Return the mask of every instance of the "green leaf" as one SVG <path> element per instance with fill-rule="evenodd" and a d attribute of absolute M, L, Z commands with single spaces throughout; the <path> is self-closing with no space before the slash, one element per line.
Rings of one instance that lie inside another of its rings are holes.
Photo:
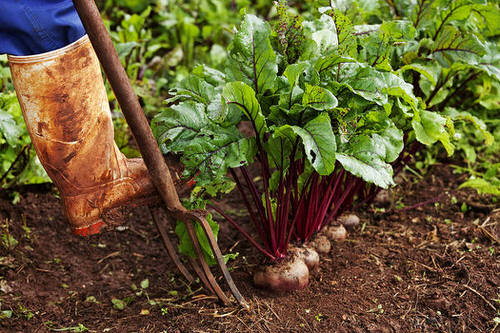
<path fill-rule="evenodd" d="M 2 310 L 0 313 L 0 319 L 7 319 L 11 318 L 13 313 L 12 310 Z"/>
<path fill-rule="evenodd" d="M 200 134 L 202 128 L 207 127 L 209 123 L 205 113 L 205 109 L 202 104 L 190 102 L 187 102 L 175 105 L 155 117 L 152 122 L 152 128 L 159 143 L 163 153 L 174 152 L 182 152 L 185 148 L 189 141 L 193 139 Z"/>
<path fill-rule="evenodd" d="M 153 130 L 163 152 L 183 153 L 181 160 L 186 167 L 185 176 L 196 177 L 198 185 L 205 186 L 217 183 L 222 186 L 226 182 L 225 175 L 228 168 L 237 167 L 245 164 L 252 160 L 255 154 L 255 139 L 243 137 L 234 124 L 223 127 L 226 123 L 222 120 L 215 122 L 207 117 L 207 111 L 202 104 L 189 101 L 174 106 L 155 117 L 152 124 Z"/>
<path fill-rule="evenodd" d="M 271 166 L 283 171 L 287 169 L 290 163 L 290 157 L 293 147 L 295 136 L 288 134 L 288 137 L 283 135 L 278 128 L 278 131 L 274 132 L 268 140 L 264 144 L 264 148 L 267 153 Z M 279 171 L 278 174 L 279 177 Z"/>
<path fill-rule="evenodd" d="M 31 151 L 29 155 L 29 161 L 27 165 L 22 172 L 18 175 L 16 179 L 16 183 L 21 184 L 35 184 L 50 183 L 51 181 L 36 154 L 37 152 Z"/>
<path fill-rule="evenodd" d="M 116 49 L 119 56 L 122 59 L 129 55 L 135 48 L 140 47 L 140 44 L 134 41 L 130 42 L 120 43 L 116 44 Z"/>
<path fill-rule="evenodd" d="M 216 94 L 215 89 L 213 86 L 197 76 L 191 75 L 187 77 L 187 78 L 180 82 L 178 87 L 173 89 L 168 92 L 175 96 L 165 101 L 170 104 L 179 100 L 191 99 L 197 102 L 207 105 L 216 98 Z"/>
<path fill-rule="evenodd" d="M 313 86 L 306 83 L 305 87 L 305 91 L 303 96 L 302 103 L 304 107 L 310 107 L 316 110 L 321 111 L 328 110 L 332 109 L 336 107 L 338 103 L 337 98 L 328 90 L 324 88 L 317 86 Z"/>
<path fill-rule="evenodd" d="M 433 24 L 433 20 L 435 17 L 437 11 L 436 6 L 439 1 L 434 1 L 418 0 L 411 13 L 410 16 L 414 26 L 418 30 L 423 30 L 429 28 Z"/>
<path fill-rule="evenodd" d="M 294 141 L 293 135 L 298 135 L 302 140 L 302 142 L 307 158 L 316 171 L 321 175 L 329 175 L 334 170 L 335 162 L 336 141 L 335 136 L 331 127 L 331 120 L 327 113 L 323 113 L 318 116 L 307 123 L 304 127 L 285 125 L 277 129 L 275 133 L 279 136 L 287 138 L 292 142 Z"/>
<path fill-rule="evenodd" d="M 404 20 L 394 20 L 389 22 L 383 22 L 380 28 L 380 32 L 390 37 L 391 41 L 395 42 L 399 42 L 409 40 L 413 40 L 416 35 L 416 31 L 414 27 L 410 21 Z"/>
<path fill-rule="evenodd" d="M 395 43 L 399 41 L 391 37 L 391 35 L 381 31 L 379 26 L 378 31 L 364 35 L 359 36 L 359 41 L 362 46 L 359 52 L 359 58 L 364 59 L 365 63 L 369 64 L 374 68 L 386 71 L 392 71 L 390 60 L 394 52 L 395 47 Z"/>
<path fill-rule="evenodd" d="M 111 301 L 113 305 L 114 308 L 118 310 L 124 310 L 127 304 L 122 300 L 115 298 L 114 297 Z"/>
<path fill-rule="evenodd" d="M 0 239 L 3 246 L 5 248 L 8 250 L 11 250 L 15 248 L 18 244 L 19 243 L 12 235 L 8 234 L 2 234 Z"/>
<path fill-rule="evenodd" d="M 405 102 L 413 108 L 416 108 L 418 104 L 417 98 L 415 96 L 413 92 L 413 86 L 405 81 L 397 75 L 388 72 L 384 72 L 380 74 L 383 78 L 383 86 L 382 91 L 386 93 L 390 96 L 398 97 L 402 98 Z"/>
<path fill-rule="evenodd" d="M 492 77 L 497 81 L 500 81 L 500 43 L 485 42 L 485 53 L 477 65 L 478 67 Z M 500 23 L 500 17 L 499 20 Z"/>
<path fill-rule="evenodd" d="M 275 84 L 278 67 L 276 61 L 276 55 L 271 46 L 270 40 L 271 32 L 269 24 L 261 19 L 253 15 L 247 14 L 244 18 L 239 30 L 235 35 L 230 48 L 230 61 L 229 74 L 234 81 L 242 81 L 253 88 L 256 94 L 263 94 L 266 90 L 273 89 Z"/>
<path fill-rule="evenodd" d="M 189 23 L 185 20 L 181 25 L 180 41 L 183 48 L 184 57 L 186 58 L 188 63 L 192 63 L 194 58 L 194 46 L 195 40 L 200 34 L 199 28 L 195 24 Z"/>
<path fill-rule="evenodd" d="M 20 106 L 14 91 L 6 93 L 0 92 L 0 145 L 4 139 L 10 147 L 16 148 L 30 143 L 30 139 L 25 125 Z"/>
<path fill-rule="evenodd" d="M 485 4 L 479 4 L 474 6 L 474 10 L 470 13 L 475 17 L 475 22 L 480 30 L 484 29 L 487 31 L 483 31 L 486 37 L 494 36 L 497 35 L 500 30 L 500 12 L 498 4 L 492 3 Z"/>
<path fill-rule="evenodd" d="M 140 285 L 142 289 L 147 289 L 149 286 L 149 279 L 145 279 L 141 281 Z"/>
<path fill-rule="evenodd" d="M 431 145 L 438 141 L 442 143 L 449 155 L 452 155 L 454 150 L 454 145 L 450 141 L 450 136 L 446 129 L 447 122 L 446 118 L 434 112 L 423 110 L 416 115 L 412 121 L 412 126 L 415 132 L 418 141 L 426 145 Z"/>
<path fill-rule="evenodd" d="M 205 65 L 198 65 L 193 69 L 192 74 L 195 75 L 200 78 L 205 80 L 208 83 L 214 86 L 218 86 L 222 85 L 227 82 L 226 81 L 226 75 L 223 73 L 217 70 L 212 68 Z"/>
<path fill-rule="evenodd" d="M 193 258 L 196 258 L 196 254 L 191 241 L 184 222 L 178 221 L 176 226 L 175 231 L 179 239 L 179 251 L 180 253 Z M 206 260 L 209 265 L 215 265 L 216 261 L 211 249 L 209 242 L 206 236 L 202 227 L 198 223 L 194 223 L 194 228 L 196 235 L 201 247 L 203 253 Z M 206 218 L 211 228 L 216 240 L 218 239 L 219 226 L 212 218 L 211 214 L 207 214 Z M 227 254 L 223 256 L 225 263 L 230 259 L 234 259 L 238 254 L 234 253 L 232 254 Z"/>
<path fill-rule="evenodd" d="M 300 76 L 301 76 L 309 65 L 307 62 L 302 62 L 293 64 L 287 66 L 284 72 L 284 76 L 288 79 L 289 84 L 292 88 L 298 85 Z"/>
<path fill-rule="evenodd" d="M 477 64 L 481 56 L 485 55 L 485 46 L 473 33 L 463 33 L 457 27 L 447 25 L 443 29 L 439 37 L 435 42 L 430 55 L 435 59 L 444 67 L 449 67 L 458 62 L 468 64 Z"/>
<path fill-rule="evenodd" d="M 227 53 L 225 48 L 219 44 L 215 44 L 211 46 L 210 55 L 211 61 L 214 65 L 218 65 L 224 62 L 227 57 Z"/>
<path fill-rule="evenodd" d="M 387 127 L 384 131 L 379 134 L 373 134 L 372 139 L 379 142 L 384 148 L 386 154 L 382 154 L 382 149 L 379 154 L 382 156 L 384 161 L 389 163 L 394 161 L 398 158 L 404 147 L 403 134 L 403 130 L 399 129 L 392 123 L 391 126 Z"/>
<path fill-rule="evenodd" d="M 18 146 L 20 139 L 20 137 L 23 133 L 23 128 L 17 124 L 13 116 L 9 113 L 0 109 L 0 133 L 5 139 L 9 145 L 14 146 Z"/>
<path fill-rule="evenodd" d="M 339 10 L 334 10 L 332 14 L 332 18 L 335 24 L 335 30 L 337 39 L 338 49 L 338 53 L 343 56 L 352 57 L 358 54 L 356 49 L 357 45 L 356 40 L 353 35 L 354 29 L 350 19 L 346 16 Z"/>
<path fill-rule="evenodd" d="M 444 27 L 448 26 L 452 21 L 459 20 L 463 20 L 467 18 L 471 12 L 472 6 L 473 1 L 469 0 L 456 0 L 452 1 L 444 0 L 435 0 L 433 4 L 432 4 L 434 17 L 430 18 L 433 23 L 429 32 L 431 36 L 435 39 L 439 36 L 442 31 Z"/>
<path fill-rule="evenodd" d="M 378 138 L 373 139 L 366 135 L 355 136 L 352 141 L 342 146 L 336 154 L 337 159 L 347 171 L 360 178 L 368 182 L 383 188 L 387 188 L 394 184 L 392 178 L 393 172 L 391 166 L 383 161 L 387 157 L 386 150 L 384 146 L 384 142 Z"/>
<path fill-rule="evenodd" d="M 301 137 L 302 139 L 307 158 L 316 171 L 321 175 L 329 175 L 334 170 L 335 162 L 336 141 L 332 130 L 330 117 L 326 113 L 322 113 L 317 117 L 309 122 L 302 128 L 295 126 L 292 127 L 295 133 Z"/>
<path fill-rule="evenodd" d="M 459 188 L 465 188 L 465 187 L 474 189 L 480 194 L 489 194 L 493 195 L 500 196 L 500 184 L 496 184 L 496 185 L 493 184 L 487 180 L 482 178 L 471 178 L 459 186 Z"/>
<path fill-rule="evenodd" d="M 336 36 L 332 31 L 327 29 L 323 29 L 312 33 L 312 38 L 316 43 L 318 47 L 318 50 L 319 54 L 323 54 L 328 53 L 334 49 L 338 44 Z"/>
<path fill-rule="evenodd" d="M 257 134 L 261 137 L 267 130 L 266 122 L 259 103 L 255 95 L 255 91 L 249 86 L 243 82 L 232 82 L 225 85 L 222 94 L 226 105 L 231 105 L 235 106 L 242 111 L 245 116 L 251 121 Z"/>
<path fill-rule="evenodd" d="M 117 5 L 121 7 L 125 7 L 130 9 L 134 12 L 140 12 L 144 10 L 147 6 L 147 2 L 146 2 L 139 0 L 117 0 Z"/>
<path fill-rule="evenodd" d="M 185 148 L 182 161 L 188 170 L 190 175 L 198 174 L 195 178 L 199 185 L 206 185 L 223 180 L 227 172 L 228 168 L 235 168 L 244 165 L 253 160 L 256 152 L 255 140 L 251 138 L 240 138 L 240 133 L 234 128 L 224 130 L 220 129 L 216 132 L 203 130 L 202 134 L 191 141 L 189 145 Z"/>
<path fill-rule="evenodd" d="M 314 67 L 319 74 L 326 73 L 330 70 L 335 69 L 336 66 L 343 63 L 348 63 L 355 62 L 355 59 L 346 57 L 339 56 L 339 55 L 335 53 L 331 53 L 331 54 L 324 56 L 322 56 L 314 63 Z"/>
<path fill-rule="evenodd" d="M 403 73 L 408 70 L 412 70 L 421 74 L 428 80 L 430 81 L 432 85 L 436 85 L 436 83 L 439 77 L 439 72 L 435 71 L 436 66 L 429 66 L 424 64 L 418 63 L 413 63 L 408 65 L 402 66 L 399 70 L 400 73 Z"/>
<path fill-rule="evenodd" d="M 416 137 L 418 141 L 426 145 L 430 145 L 438 141 L 440 137 L 445 131 L 446 118 L 434 112 L 424 110 L 420 112 L 420 122 L 415 118 L 412 122 L 413 129 L 415 130 Z"/>
<path fill-rule="evenodd" d="M 446 108 L 442 115 L 450 116 L 453 121 L 464 121 L 468 122 L 481 132 L 484 137 L 484 144 L 488 146 L 492 144 L 494 140 L 493 135 L 489 132 L 487 127 L 483 120 L 482 120 L 468 112 L 464 111 L 458 111 L 452 108 Z"/>
<path fill-rule="evenodd" d="M 413 86 L 394 74 L 387 72 L 381 72 L 369 67 L 355 67 L 353 73 L 353 74 L 346 78 L 346 82 L 354 92 L 358 94 L 364 98 L 377 104 L 383 106 L 389 102 L 389 96 L 400 97 L 409 105 L 415 109 L 418 103 L 417 99 L 413 93 Z"/>
<path fill-rule="evenodd" d="M 347 57 L 354 57 L 357 52 L 356 50 L 357 44 L 356 40 L 353 35 L 354 29 L 350 19 L 339 10 L 334 9 L 326 12 L 331 18 L 333 22 L 333 29 L 330 28 L 329 34 L 335 38 L 335 43 L 327 48 L 320 49 L 322 54 L 326 54 L 331 52 L 334 45 L 334 49 L 339 56 Z M 313 37 L 314 40 L 314 34 Z"/>

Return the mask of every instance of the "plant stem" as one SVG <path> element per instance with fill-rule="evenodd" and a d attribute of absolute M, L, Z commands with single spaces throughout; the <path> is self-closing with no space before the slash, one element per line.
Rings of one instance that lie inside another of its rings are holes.
<path fill-rule="evenodd" d="M 259 244 L 256 242 L 254 238 L 249 235 L 246 231 L 220 209 L 217 207 L 207 203 L 207 207 L 213 209 L 218 213 L 232 225 L 248 240 L 261 252 L 267 256 L 272 260 L 276 260 L 276 257 L 274 256 L 265 249 Z"/>
<path fill-rule="evenodd" d="M 432 100 L 443 86 L 446 84 L 449 78 L 450 74 L 450 72 L 448 72 L 448 73 L 444 79 L 443 80 L 439 80 L 431 94 L 425 102 L 426 105 L 428 106 Z"/>
<path fill-rule="evenodd" d="M 242 166 L 240 169 L 244 178 L 246 182 L 253 199 L 259 215 L 262 222 L 266 221 L 264 208 L 260 199 L 260 195 L 258 190 L 253 182 L 250 177 L 250 175 L 246 167 Z"/>
<path fill-rule="evenodd" d="M 452 97 L 456 96 L 470 81 L 474 79 L 478 76 L 479 72 L 475 72 L 468 76 L 456 89 L 455 89 L 453 93 L 448 94 L 448 96 L 437 106 L 437 110 L 443 110 L 446 105 L 448 104 Z"/>
<path fill-rule="evenodd" d="M 261 224 L 259 224 L 253 209 L 251 206 L 243 187 L 239 178 L 234 170 L 235 169 L 230 169 L 230 171 L 242 196 L 244 202 L 247 208 L 250 218 L 254 224 L 255 227 L 261 239 L 265 242 L 266 239 L 264 231 Z"/>
<path fill-rule="evenodd" d="M 28 149 L 32 145 L 28 144 L 27 143 L 17 155 L 15 159 L 6 171 L 0 178 L 0 186 L 2 182 L 12 170 L 19 160 L 27 148 Z"/>
<path fill-rule="evenodd" d="M 355 181 L 352 181 L 350 177 L 346 177 L 346 181 L 349 180 L 349 184 L 345 190 L 344 191 L 340 199 L 336 202 L 336 206 L 334 208 L 328 215 L 326 219 L 328 222 L 332 220 L 336 215 L 340 208 L 344 202 L 345 199 L 350 192 L 353 188 L 356 183 Z"/>

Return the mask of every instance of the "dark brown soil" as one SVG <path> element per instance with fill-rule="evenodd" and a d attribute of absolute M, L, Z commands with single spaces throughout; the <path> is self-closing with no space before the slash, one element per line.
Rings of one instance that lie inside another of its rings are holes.
<path fill-rule="evenodd" d="M 220 244 L 224 252 L 231 249 L 240 253 L 238 259 L 230 263 L 235 280 L 251 306 L 250 311 L 220 306 L 195 286 L 187 288 L 168 260 L 161 241 L 146 209 L 136 209 L 123 228 L 88 238 L 72 236 L 60 209 L 59 201 L 50 187 L 34 187 L 19 189 L 20 201 L 14 205 L 5 193 L 0 194 L 0 233 L 5 239 L 7 230 L 19 243 L 14 249 L 7 249 L 5 245 L 0 249 L 0 331 L 5 332 L 47 332 L 53 330 L 77 332 L 86 327 L 92 332 L 492 332 L 498 329 L 494 320 L 498 320 L 500 308 L 500 208 L 491 199 L 481 198 L 469 191 L 455 191 L 461 180 L 448 166 L 435 166 L 422 180 L 408 176 L 393 194 L 393 204 L 388 207 L 360 207 L 354 211 L 361 217 L 361 225 L 350 231 L 347 242 L 333 245 L 328 257 L 323 256 L 321 270 L 314 273 L 308 289 L 280 295 L 257 289 L 252 285 L 252 272 L 262 258 L 229 227 L 222 227 Z M 229 202 L 227 206 L 245 222 L 245 217 L 237 203 Z M 113 305 L 112 299 L 122 300 L 126 305 L 121 311 Z M 146 278 L 150 283 L 143 290 L 140 285 Z"/>

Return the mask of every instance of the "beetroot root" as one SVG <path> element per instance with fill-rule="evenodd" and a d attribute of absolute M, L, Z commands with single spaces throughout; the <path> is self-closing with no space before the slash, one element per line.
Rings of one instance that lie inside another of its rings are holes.
<path fill-rule="evenodd" d="M 302 289 L 308 285 L 309 279 L 309 270 L 302 256 L 298 255 L 298 251 L 291 251 L 289 260 L 269 266 L 266 266 L 254 274 L 254 282 L 257 286 L 275 291 L 286 291 Z"/>
<path fill-rule="evenodd" d="M 360 219 L 357 215 L 353 214 L 347 214 L 343 215 L 338 218 L 338 222 L 340 222 L 344 227 L 349 228 L 353 228 L 358 225 L 359 225 L 360 221 Z"/>
<path fill-rule="evenodd" d="M 374 199 L 374 203 L 378 205 L 383 205 L 390 204 L 391 200 L 391 198 L 390 194 L 388 190 L 382 190 L 378 192 Z"/>
<path fill-rule="evenodd" d="M 309 245 L 315 249 L 317 253 L 322 254 L 327 254 L 329 253 L 331 248 L 331 244 L 327 236 L 319 234 Z"/>
<path fill-rule="evenodd" d="M 303 247 L 301 248 L 296 248 L 297 253 L 298 257 L 302 259 L 310 271 L 312 271 L 318 268 L 319 266 L 319 253 L 312 248 L 308 247 Z"/>
<path fill-rule="evenodd" d="M 343 225 L 339 225 L 337 226 L 332 226 L 328 227 L 325 233 L 326 235 L 330 240 L 340 242 L 345 240 L 347 233 L 346 229 Z"/>

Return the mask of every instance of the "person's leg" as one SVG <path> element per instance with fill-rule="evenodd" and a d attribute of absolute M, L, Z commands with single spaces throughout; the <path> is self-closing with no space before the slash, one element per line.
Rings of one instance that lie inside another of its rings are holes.
<path fill-rule="evenodd" d="M 31 55 L 43 53 L 61 48 L 74 42 L 85 35 L 85 30 L 80 20 L 71 0 L 0 0 L 0 54 L 4 53 L 12 55 Z"/>
<path fill-rule="evenodd" d="M 87 36 L 85 35 L 68 45 L 44 53 L 18 56 L 8 55 L 9 63 L 15 88 L 34 147 L 42 164 L 60 192 L 66 215 L 75 232 L 82 235 L 95 234 L 111 220 L 105 218 L 111 210 L 122 205 L 135 205 L 147 202 L 156 194 L 142 159 L 126 159 L 121 153 L 114 142 L 113 126 L 106 93 L 98 60 Z"/>

